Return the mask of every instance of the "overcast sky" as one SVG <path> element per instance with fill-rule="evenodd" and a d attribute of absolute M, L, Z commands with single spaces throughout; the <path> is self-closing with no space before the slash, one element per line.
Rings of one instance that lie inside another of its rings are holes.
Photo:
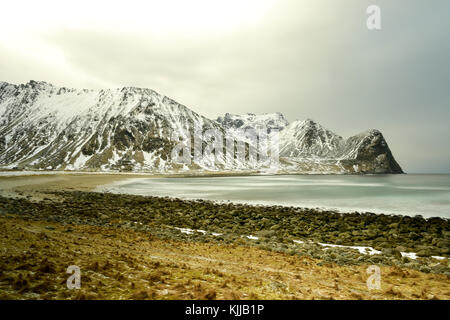
<path fill-rule="evenodd" d="M 246 0 L 74 1 L 64 4 L 60 1 L 0 1 L 0 80 L 15 83 L 23 83 L 31 80 L 43 80 L 60 86 L 84 88 L 110 88 L 128 86 L 149 87 L 172 98 L 205 116 L 214 118 L 225 113 L 255 113 L 282 112 L 289 121 L 312 118 L 327 128 L 345 137 L 373 128 L 381 130 L 401 166 L 406 172 L 450 173 L 450 0 L 420 0 L 277 0 Z M 366 28 L 367 8 L 371 3 L 381 7 L 382 30 L 370 31 Z"/>

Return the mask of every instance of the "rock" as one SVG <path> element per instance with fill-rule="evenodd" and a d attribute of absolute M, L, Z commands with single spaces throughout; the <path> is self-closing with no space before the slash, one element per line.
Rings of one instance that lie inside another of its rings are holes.
<path fill-rule="evenodd" d="M 387 256 L 391 256 L 400 259 L 402 258 L 401 252 L 399 250 L 391 248 L 383 248 L 381 253 Z"/>
<path fill-rule="evenodd" d="M 423 257 L 429 257 L 433 254 L 428 250 L 424 249 L 419 250 L 416 254 L 418 255 L 416 256 Z"/>
<path fill-rule="evenodd" d="M 431 267 L 431 271 L 434 273 L 442 273 L 449 272 L 450 270 L 450 268 L 440 264 L 436 265 Z"/>
<path fill-rule="evenodd" d="M 450 240 L 439 239 L 439 241 L 438 239 L 434 245 L 440 248 L 448 248 L 446 249 L 450 248 Z M 435 240 L 434 238 L 433 241 Z"/>
<path fill-rule="evenodd" d="M 401 259 L 402 263 L 406 264 L 411 262 L 412 259 L 409 258 L 405 256 L 404 255 Z"/>
<path fill-rule="evenodd" d="M 419 249 L 416 254 L 420 257 L 429 257 L 434 255 L 438 255 L 440 253 L 435 249 L 437 248 L 426 246 L 420 246 Z"/>
<path fill-rule="evenodd" d="M 430 267 L 426 266 L 420 266 L 419 271 L 426 273 L 430 273 L 431 269 Z"/>
<path fill-rule="evenodd" d="M 383 256 L 376 254 L 378 255 L 373 255 L 370 259 L 371 262 L 375 263 L 379 263 L 383 262 Z"/>
<path fill-rule="evenodd" d="M 355 260 L 358 262 L 366 262 L 368 259 L 366 255 L 362 255 L 360 256 Z"/>
<path fill-rule="evenodd" d="M 410 232 L 409 234 L 410 240 L 411 238 L 414 242 L 415 241 L 421 238 L 421 235 L 418 234 L 414 232 Z"/>

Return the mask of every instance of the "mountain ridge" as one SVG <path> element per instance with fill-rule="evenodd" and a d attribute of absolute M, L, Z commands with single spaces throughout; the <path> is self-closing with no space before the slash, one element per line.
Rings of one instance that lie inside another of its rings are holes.
<path fill-rule="evenodd" d="M 181 140 L 188 141 L 195 127 L 218 130 L 228 137 L 239 139 L 238 129 L 266 127 L 270 135 L 279 134 L 280 142 L 280 173 L 404 173 L 395 160 L 381 132 L 372 130 L 345 139 L 310 119 L 289 123 L 281 113 L 232 115 L 228 113 L 214 121 L 209 119 L 168 97 L 147 88 L 127 87 L 112 89 L 75 89 L 54 86 L 46 81 L 32 81 L 17 85 L 0 82 L 0 168 L 7 169 L 85 170 L 100 171 L 130 170 L 147 172 L 210 171 L 257 170 L 262 169 L 226 156 L 216 162 L 209 157 L 195 158 L 189 165 L 174 163 L 170 156 L 173 147 L 179 142 L 173 139 L 174 134 L 180 136 Z M 204 139 L 200 142 L 203 146 L 210 142 Z"/>

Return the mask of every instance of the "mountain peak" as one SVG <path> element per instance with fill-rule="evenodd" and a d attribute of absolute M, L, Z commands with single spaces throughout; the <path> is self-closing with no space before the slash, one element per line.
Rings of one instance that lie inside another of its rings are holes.
<path fill-rule="evenodd" d="M 55 88 L 55 86 L 54 85 L 44 81 L 39 81 L 31 80 L 25 84 L 26 87 L 30 87 L 34 89 L 44 89 Z"/>
<path fill-rule="evenodd" d="M 292 130 L 325 130 L 329 131 L 312 119 L 308 118 L 304 120 L 297 120 L 291 123 L 288 127 Z"/>
<path fill-rule="evenodd" d="M 301 158 L 334 157 L 339 149 L 341 148 L 343 141 L 342 137 L 322 127 L 322 126 L 311 119 L 307 119 L 305 120 L 297 120 L 290 124 L 286 129 L 281 132 L 281 139 L 282 143 L 280 149 L 281 156 Z"/>

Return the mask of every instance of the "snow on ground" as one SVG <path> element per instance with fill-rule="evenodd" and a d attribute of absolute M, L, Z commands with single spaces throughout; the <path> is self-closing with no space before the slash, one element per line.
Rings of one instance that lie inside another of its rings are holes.
<path fill-rule="evenodd" d="M 178 230 L 182 233 L 189 234 L 194 234 L 196 232 L 201 233 L 205 235 L 208 234 L 208 232 L 204 230 L 198 229 L 199 230 L 188 229 L 190 228 L 185 228 L 173 227 Z M 214 236 L 219 236 L 223 234 L 221 233 L 215 233 L 214 232 L 210 233 L 210 234 Z"/>
<path fill-rule="evenodd" d="M 371 247 L 359 246 L 346 246 L 333 244 L 317 243 L 320 245 L 324 247 L 332 247 L 349 248 L 358 250 L 361 254 L 367 254 L 371 255 L 376 254 L 381 254 L 381 251 L 376 250 Z"/>
<path fill-rule="evenodd" d="M 417 259 L 417 257 L 416 253 L 412 252 L 401 252 L 402 257 L 407 257 L 411 259 Z"/>
<path fill-rule="evenodd" d="M 365 246 L 347 246 L 334 244 L 320 243 L 316 243 L 318 244 L 326 249 L 333 247 L 342 248 L 346 248 L 358 250 L 360 254 L 369 255 L 382 254 L 382 252 L 371 247 Z M 193 234 L 196 232 L 201 233 L 205 235 L 209 233 L 208 232 L 204 230 L 195 230 L 187 228 L 183 228 L 173 227 L 178 230 L 182 233 L 189 234 Z M 407 257 L 411 259 L 417 259 L 418 257 L 416 253 L 410 252 L 401 252 L 402 257 Z M 251 240 L 259 240 L 259 237 L 251 235 L 247 236 L 241 236 Z M 305 244 L 305 241 L 299 240 L 293 240 L 294 243 L 299 244 Z M 445 259 L 445 257 L 437 256 L 432 256 L 432 258 L 440 260 Z M 223 233 L 210 233 L 210 234 L 214 236 L 219 236 Z"/>
<path fill-rule="evenodd" d="M 175 229 L 179 230 L 182 233 L 189 234 L 193 234 L 194 232 L 194 230 L 186 228 L 179 228 L 175 227 Z"/>

